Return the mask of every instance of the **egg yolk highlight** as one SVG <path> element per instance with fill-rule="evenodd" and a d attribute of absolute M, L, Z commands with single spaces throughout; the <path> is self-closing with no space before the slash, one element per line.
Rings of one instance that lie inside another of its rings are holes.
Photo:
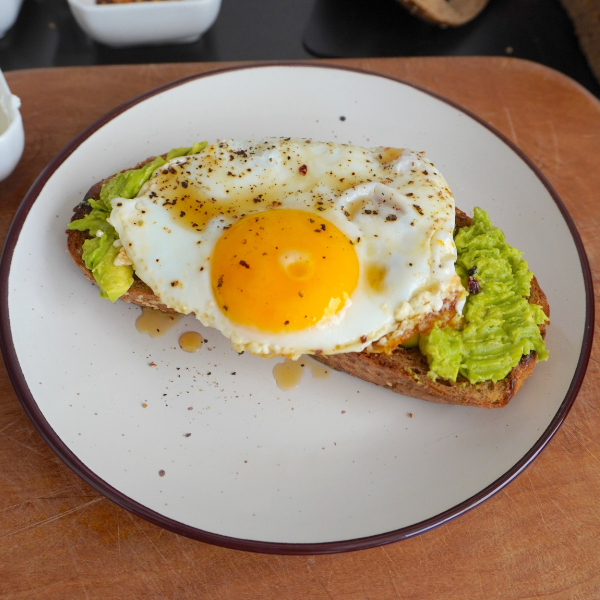
<path fill-rule="evenodd" d="M 341 310 L 356 287 L 359 275 L 359 262 L 354 248 L 348 237 L 327 220 L 309 212 L 298 210 L 278 209 L 246 216 L 225 231 L 215 246 L 212 259 L 211 280 L 214 296 L 221 310 L 232 320 L 241 324 L 254 326 L 261 330 L 273 332 L 301 330 L 314 325 L 324 318 L 332 316 Z"/>

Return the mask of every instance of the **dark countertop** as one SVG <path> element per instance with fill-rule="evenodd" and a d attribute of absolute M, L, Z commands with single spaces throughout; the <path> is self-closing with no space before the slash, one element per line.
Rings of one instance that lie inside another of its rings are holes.
<path fill-rule="evenodd" d="M 428 56 L 509 55 L 538 62 L 567 74 L 599 97 L 600 87 L 592 74 L 578 45 L 572 25 L 559 0 L 492 0 L 479 17 L 463 27 L 443 30 L 420 21 L 410 15 L 394 0 L 224 0 L 215 25 L 195 44 L 113 49 L 95 43 L 81 31 L 72 17 L 66 0 L 25 0 L 17 23 L 0 42 L 0 68 L 5 71 L 40 67 L 206 61 L 273 60 L 305 59 L 314 57 L 341 58 L 400 56 Z"/>

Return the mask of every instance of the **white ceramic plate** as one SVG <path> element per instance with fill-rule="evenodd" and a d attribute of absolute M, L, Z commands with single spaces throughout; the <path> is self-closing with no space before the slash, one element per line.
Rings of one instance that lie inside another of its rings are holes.
<path fill-rule="evenodd" d="M 194 538 L 235 548 L 284 553 L 334 552 L 382 544 L 420 533 L 476 506 L 511 480 L 539 453 L 565 417 L 581 384 L 591 347 L 593 304 L 589 270 L 579 237 L 562 203 L 533 165 L 502 136 L 457 105 L 400 81 L 341 68 L 294 65 L 272 65 L 220 71 L 170 84 L 118 108 L 77 138 L 50 164 L 28 194 L 10 232 L 1 264 L 2 344 L 10 375 L 27 413 L 57 454 L 88 482 L 117 503 L 159 525 Z M 163 338 L 152 339 L 135 331 L 138 308 L 99 299 L 97 289 L 84 279 L 65 251 L 65 227 L 75 206 L 94 182 L 148 157 L 197 140 L 225 138 L 254 139 L 266 136 L 297 136 L 371 146 L 386 145 L 424 149 L 449 182 L 459 207 L 467 211 L 481 205 L 526 257 L 550 300 L 552 321 L 547 338 L 550 355 L 507 408 L 492 410 L 431 404 L 399 395 L 337 372 L 321 380 L 306 372 L 298 388 L 285 393 L 278 388 L 271 371 L 275 362 L 233 352 L 219 332 L 202 328 L 193 318 L 186 318 Z M 184 330 L 198 330 L 208 341 L 197 354 L 186 354 L 177 346 L 178 337 Z"/>

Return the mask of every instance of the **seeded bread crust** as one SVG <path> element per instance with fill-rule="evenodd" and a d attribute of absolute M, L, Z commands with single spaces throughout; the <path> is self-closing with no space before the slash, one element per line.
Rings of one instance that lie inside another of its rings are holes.
<path fill-rule="evenodd" d="M 426 359 L 417 348 L 407 349 L 399 347 L 391 355 L 365 352 L 329 355 L 314 355 L 315 359 L 330 367 L 404 395 L 438 403 L 465 405 L 493 408 L 505 406 L 533 372 L 537 359 L 535 351 L 524 357 L 502 381 L 473 384 L 460 375 L 455 382 L 438 379 L 434 381 L 426 375 L 429 369 Z M 126 302 L 170 313 L 176 312 L 161 302 L 151 289 L 134 274 L 134 281 L 127 293 L 119 299 Z M 73 231 L 67 230 L 67 246 L 73 260 L 87 279 L 95 283 L 92 273 L 86 268 L 82 258 L 83 242 L 90 237 L 88 232 Z M 91 198 L 98 199 L 104 180 L 92 186 L 82 201 L 74 210 L 72 221 L 79 219 L 92 210 L 87 200 Z M 540 305 L 546 315 L 550 315 L 549 304 L 535 277 L 532 278 L 529 302 Z M 456 208 L 456 229 L 471 225 L 471 218 Z M 543 337 L 548 323 L 539 326 Z M 134 168 L 140 167 L 155 157 L 151 157 Z"/>

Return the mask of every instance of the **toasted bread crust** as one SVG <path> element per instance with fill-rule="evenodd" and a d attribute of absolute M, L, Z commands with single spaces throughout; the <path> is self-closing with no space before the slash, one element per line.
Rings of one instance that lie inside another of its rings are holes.
<path fill-rule="evenodd" d="M 426 359 L 417 348 L 407 349 L 400 347 L 390 354 L 370 353 L 366 351 L 329 355 L 314 355 L 315 359 L 337 370 L 389 389 L 394 392 L 436 403 L 457 404 L 493 408 L 505 406 L 532 373 L 537 360 L 535 351 L 524 357 L 502 381 L 473 384 L 460 375 L 455 382 L 438 379 L 434 381 L 426 375 L 429 369 Z M 151 289 L 134 274 L 134 281 L 127 293 L 119 299 L 126 302 L 171 313 L 177 312 L 161 302 Z M 86 268 L 82 258 L 83 242 L 90 237 L 88 232 L 67 230 L 67 246 L 73 260 L 88 280 L 95 282 L 92 273 Z M 81 203 L 74 210 L 72 221 L 81 218 L 92 209 L 86 201 L 90 198 L 98 198 L 104 180 L 92 186 Z M 532 278 L 529 302 L 540 305 L 548 318 L 550 313 L 549 304 L 535 277 Z M 456 208 L 456 229 L 471 225 L 472 219 Z M 547 324 L 539 326 L 544 337 Z"/>
<path fill-rule="evenodd" d="M 433 381 L 427 376 L 428 368 L 427 361 L 417 348 L 409 350 L 399 348 L 390 355 L 381 354 L 353 353 L 314 357 L 328 366 L 383 387 L 387 387 L 394 392 L 437 403 L 468 405 L 492 408 L 505 406 L 533 371 L 536 361 L 535 353 L 524 356 L 520 362 L 509 374 L 506 378 L 498 382 L 484 382 L 480 384 L 470 384 L 465 378 L 459 377 L 456 383 L 440 379 Z"/>

